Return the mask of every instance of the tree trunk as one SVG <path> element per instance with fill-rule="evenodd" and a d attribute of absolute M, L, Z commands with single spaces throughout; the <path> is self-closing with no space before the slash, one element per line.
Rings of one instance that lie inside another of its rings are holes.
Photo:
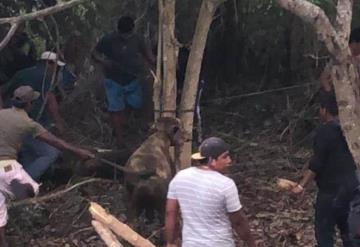
<path fill-rule="evenodd" d="M 337 16 L 335 26 L 332 25 L 322 9 L 315 5 L 305 0 L 276 0 L 281 6 L 297 15 L 305 21 L 313 25 L 319 36 L 319 39 L 324 42 L 329 51 L 332 58 L 332 69 L 331 77 L 335 91 L 339 109 L 339 116 L 344 135 L 347 141 L 349 148 L 358 167 L 360 163 L 360 98 L 358 81 L 359 77 L 358 72 L 352 60 L 351 54 L 348 43 L 350 32 L 352 14 L 353 0 L 338 0 L 337 7 Z"/>
<path fill-rule="evenodd" d="M 332 78 L 336 94 L 337 101 L 339 109 L 339 116 L 343 132 L 348 144 L 349 148 L 358 167 L 359 167 L 360 163 L 360 139 L 359 141 L 360 133 L 360 97 L 358 84 L 356 83 L 358 80 L 358 72 L 356 68 L 350 59 L 346 59 L 348 60 L 337 65 L 333 65 L 332 72 Z"/>
<path fill-rule="evenodd" d="M 162 98 L 163 102 L 162 104 L 163 108 L 162 112 L 162 116 L 169 117 L 176 117 L 176 66 L 177 62 L 176 51 L 177 48 L 175 34 L 175 0 L 164 0 L 163 19 L 163 91 Z"/>
<path fill-rule="evenodd" d="M 224 20 L 225 24 L 224 37 L 224 67 L 225 65 L 223 77 L 225 80 L 225 82 L 229 84 L 237 79 L 237 75 L 238 70 L 237 69 L 239 54 L 238 37 L 238 33 L 239 25 L 237 16 L 238 12 L 237 8 L 236 0 L 228 1 L 224 4 Z"/>
<path fill-rule="evenodd" d="M 157 55 L 156 76 L 154 76 L 153 92 L 154 114 L 154 121 L 155 121 L 160 117 L 161 111 L 161 94 L 162 88 L 161 90 L 162 74 L 162 59 L 163 49 L 162 51 L 163 45 L 163 0 L 158 0 L 158 34 Z"/>
<path fill-rule="evenodd" d="M 207 37 L 213 17 L 217 8 L 225 0 L 203 0 L 198 18 L 194 35 L 187 65 L 184 86 L 180 106 L 180 118 L 185 130 L 189 135 L 192 138 L 193 123 L 194 109 L 197 91 L 199 78 L 203 56 L 204 50 L 206 43 Z M 189 167 L 191 160 L 192 142 L 190 141 L 184 144 L 180 151 L 180 156 L 181 168 Z"/>

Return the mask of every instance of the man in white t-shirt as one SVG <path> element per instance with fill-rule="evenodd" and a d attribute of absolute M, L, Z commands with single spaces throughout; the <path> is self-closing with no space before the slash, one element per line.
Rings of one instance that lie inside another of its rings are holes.
<path fill-rule="evenodd" d="M 180 211 L 183 223 L 182 232 L 182 247 L 234 247 L 235 243 L 233 232 L 234 229 L 241 239 L 250 247 L 256 247 L 255 241 L 252 235 L 246 218 L 243 213 L 242 206 L 240 202 L 237 188 L 233 180 L 223 175 L 222 174 L 231 163 L 231 159 L 229 153 L 229 145 L 219 138 L 215 137 L 211 137 L 203 141 L 200 147 L 200 152 L 192 155 L 192 159 L 199 161 L 199 165 L 182 170 L 174 177 L 169 186 L 166 208 L 166 218 L 165 227 L 167 242 L 167 247 L 171 247 L 176 246 L 175 242 L 177 238 L 177 216 Z"/>

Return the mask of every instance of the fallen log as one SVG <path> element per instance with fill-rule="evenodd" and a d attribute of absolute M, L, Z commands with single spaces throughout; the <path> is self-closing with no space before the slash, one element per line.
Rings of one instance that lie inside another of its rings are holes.
<path fill-rule="evenodd" d="M 98 221 L 94 220 L 93 219 L 92 224 L 95 229 L 95 230 L 108 247 L 123 247 L 123 246 L 118 240 L 115 235 L 111 232 L 111 230 L 106 227 L 101 223 Z"/>
<path fill-rule="evenodd" d="M 147 240 L 133 230 L 128 226 L 125 224 L 121 222 L 112 215 L 107 213 L 104 208 L 103 208 L 99 205 L 97 203 L 91 202 L 90 204 L 89 211 L 94 219 L 100 222 L 106 227 L 110 228 L 114 233 L 136 247 L 156 247 L 148 240 Z"/>

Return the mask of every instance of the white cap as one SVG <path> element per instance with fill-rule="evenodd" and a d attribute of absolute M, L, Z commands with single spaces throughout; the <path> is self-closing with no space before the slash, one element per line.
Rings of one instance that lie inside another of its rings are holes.
<path fill-rule="evenodd" d="M 50 60 L 55 62 L 56 61 L 59 66 L 64 66 L 65 64 L 66 63 L 58 59 L 58 57 L 56 53 L 48 51 L 46 51 L 42 53 L 40 58 L 43 60 Z"/>

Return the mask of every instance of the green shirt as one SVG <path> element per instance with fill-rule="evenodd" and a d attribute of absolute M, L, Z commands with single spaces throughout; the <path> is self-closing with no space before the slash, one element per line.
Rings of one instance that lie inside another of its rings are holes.
<path fill-rule="evenodd" d="M 0 110 L 0 160 L 7 159 L 17 159 L 17 155 L 22 145 L 23 140 L 26 136 L 30 134 L 35 137 L 47 131 L 41 125 L 30 118 L 24 110 L 13 107 L 11 108 Z"/>

